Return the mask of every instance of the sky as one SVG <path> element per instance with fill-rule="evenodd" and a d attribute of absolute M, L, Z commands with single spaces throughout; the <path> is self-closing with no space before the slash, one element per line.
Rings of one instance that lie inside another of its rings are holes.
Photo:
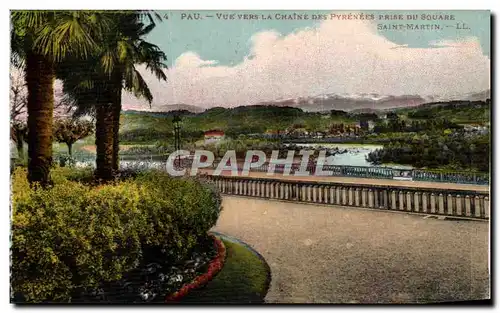
<path fill-rule="evenodd" d="M 204 107 L 249 105 L 264 101 L 312 96 L 322 94 L 335 94 L 352 95 L 372 93 L 382 95 L 409 95 L 455 97 L 470 93 L 483 91 L 490 88 L 490 11 L 376 11 L 372 12 L 282 11 L 158 11 L 165 18 L 149 35 L 148 40 L 157 45 L 167 54 L 169 67 L 166 71 L 168 82 L 159 82 L 143 68 L 139 68 L 153 92 L 152 109 L 159 106 L 182 103 Z M 378 25 L 409 24 L 438 24 L 439 30 L 384 30 Z M 375 20 L 341 19 L 312 20 L 312 15 L 331 17 L 350 13 L 358 17 L 361 13 L 374 15 Z M 149 109 L 147 103 L 128 94 L 124 94 L 124 108 Z M 277 19 L 276 14 L 290 15 L 294 13 L 308 14 L 309 19 Z M 422 14 L 436 18 L 453 15 L 455 20 L 422 20 Z M 379 15 L 393 15 L 402 14 L 404 20 L 379 19 Z M 238 14 L 254 14 L 259 20 L 248 20 L 238 19 Z M 188 13 L 199 13 L 202 19 L 187 19 Z M 216 14 L 233 15 L 234 19 L 219 19 Z M 407 20 L 409 14 L 418 16 L 419 20 Z"/>

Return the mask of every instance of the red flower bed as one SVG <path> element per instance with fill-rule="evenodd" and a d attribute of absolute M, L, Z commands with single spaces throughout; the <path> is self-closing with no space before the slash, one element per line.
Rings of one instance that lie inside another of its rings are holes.
<path fill-rule="evenodd" d="M 169 295 L 165 299 L 165 303 L 171 303 L 178 302 L 182 298 L 188 294 L 192 290 L 197 289 L 207 284 L 222 268 L 225 260 L 226 254 L 226 249 L 222 241 L 213 235 L 211 235 L 214 241 L 214 245 L 217 250 L 217 256 L 208 264 L 208 268 L 207 272 L 197 277 L 190 283 L 184 285 L 181 289 L 174 293 Z"/>

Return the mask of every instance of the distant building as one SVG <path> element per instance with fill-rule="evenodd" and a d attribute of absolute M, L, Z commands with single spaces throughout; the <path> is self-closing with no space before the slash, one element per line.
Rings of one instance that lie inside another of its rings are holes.
<path fill-rule="evenodd" d="M 219 130 L 209 130 L 204 133 L 204 137 L 205 143 L 206 144 L 212 143 L 220 141 L 224 139 L 225 134 L 223 131 Z"/>
<path fill-rule="evenodd" d="M 359 121 L 356 126 L 360 128 L 361 130 L 366 131 L 368 130 L 368 121 L 364 120 L 360 121 Z"/>
<path fill-rule="evenodd" d="M 363 131 L 371 131 L 373 130 L 375 126 L 375 122 L 370 120 L 361 120 L 363 121 L 359 121 L 356 126 Z"/>
<path fill-rule="evenodd" d="M 284 131 L 283 133 L 278 130 L 267 130 L 264 135 L 265 138 L 279 138 L 279 137 L 284 135 Z"/>
<path fill-rule="evenodd" d="M 320 139 L 325 137 L 327 135 L 323 132 L 317 131 L 319 132 L 315 132 L 311 134 L 313 138 L 317 138 Z"/>
<path fill-rule="evenodd" d="M 294 128 L 293 129 L 289 129 L 286 133 L 288 137 L 297 138 L 304 138 L 309 136 L 311 134 L 304 128 Z"/>

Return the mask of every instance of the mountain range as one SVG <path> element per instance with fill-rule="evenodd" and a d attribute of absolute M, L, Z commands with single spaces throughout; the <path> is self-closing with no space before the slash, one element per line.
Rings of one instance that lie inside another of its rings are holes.
<path fill-rule="evenodd" d="M 428 103 L 437 103 L 443 101 L 461 100 L 462 101 L 483 101 L 491 97 L 491 90 L 485 90 L 480 92 L 475 92 L 463 95 L 447 97 L 411 95 L 381 95 L 374 93 L 350 94 L 323 94 L 314 96 L 275 100 L 256 103 L 256 105 L 271 105 L 281 107 L 292 107 L 299 108 L 307 112 L 320 112 L 333 110 L 331 109 L 349 111 L 359 113 L 372 113 L 405 107 L 412 107 Z M 155 106 L 147 111 L 164 112 L 180 110 L 185 110 L 194 113 L 201 113 L 207 109 L 195 105 L 183 104 L 176 104 L 172 105 L 167 105 Z"/>

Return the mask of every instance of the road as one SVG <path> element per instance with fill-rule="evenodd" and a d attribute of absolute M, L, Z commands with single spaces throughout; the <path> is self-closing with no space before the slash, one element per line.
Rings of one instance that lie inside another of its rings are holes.
<path fill-rule="evenodd" d="M 460 184 L 437 182 L 415 181 L 411 181 L 388 179 L 358 178 L 358 177 L 318 176 L 285 176 L 282 174 L 275 174 L 271 176 L 264 172 L 249 172 L 246 177 L 276 179 L 291 180 L 325 182 L 344 183 L 348 183 L 362 185 L 396 186 L 407 187 L 415 187 L 428 188 L 465 190 L 484 192 L 489 192 L 489 185 Z M 214 170 L 208 169 L 200 169 L 199 173 L 212 174 Z M 220 174 L 226 176 L 231 176 L 230 171 L 225 171 Z M 238 176 L 241 176 L 241 172 L 239 172 Z"/>
<path fill-rule="evenodd" d="M 272 282 L 265 300 L 270 303 L 407 303 L 451 301 L 489 298 L 488 243 L 489 223 L 478 221 L 463 221 L 430 219 L 415 215 L 333 206 L 323 206 L 236 197 L 224 196 L 222 213 L 214 230 L 240 239 L 256 249 L 269 263 L 272 273 Z"/>

